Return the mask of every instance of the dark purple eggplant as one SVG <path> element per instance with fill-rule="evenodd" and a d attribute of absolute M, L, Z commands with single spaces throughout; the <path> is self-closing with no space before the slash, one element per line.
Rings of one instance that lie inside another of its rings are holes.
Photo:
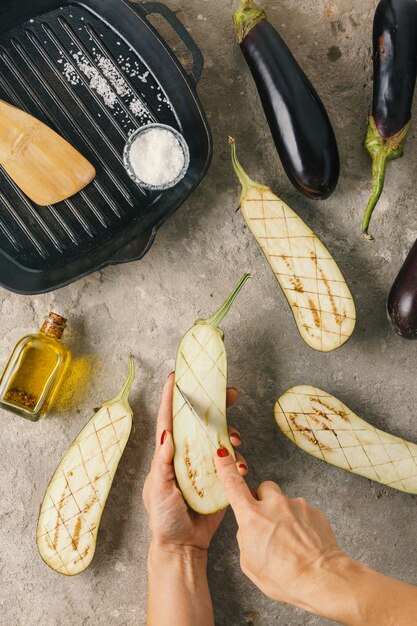
<path fill-rule="evenodd" d="M 417 339 L 417 240 L 412 247 L 401 268 L 394 282 L 389 295 L 387 305 L 387 311 L 388 317 L 397 333 L 403 337 L 409 339 Z"/>
<path fill-rule="evenodd" d="M 327 113 L 318 95 L 279 34 L 267 20 L 265 12 L 251 0 L 242 0 L 240 8 L 233 16 L 238 42 L 254 78 L 276 147 L 286 173 L 288 177 L 295 187 L 309 198 L 318 199 L 327 198 L 336 187 L 339 175 L 339 157 L 335 136 Z"/>
<path fill-rule="evenodd" d="M 370 219 L 383 189 L 387 161 L 401 157 L 411 118 L 411 109 L 417 74 L 417 0 L 381 0 L 376 8 L 373 25 L 373 67 L 374 77 L 372 111 L 370 115 L 365 145 L 372 159 L 372 190 L 362 223 L 362 232 L 367 239 L 372 240 L 372 236 L 368 234 Z"/>

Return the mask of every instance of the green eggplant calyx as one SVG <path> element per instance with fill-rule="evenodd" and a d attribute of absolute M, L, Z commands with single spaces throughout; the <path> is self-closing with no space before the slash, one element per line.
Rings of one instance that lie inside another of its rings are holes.
<path fill-rule="evenodd" d="M 389 138 L 384 138 L 378 131 L 374 118 L 371 114 L 369 117 L 365 146 L 372 159 L 372 191 L 365 212 L 362 224 L 362 233 L 367 240 L 372 241 L 373 237 L 368 232 L 371 216 L 383 190 L 387 163 L 389 160 L 393 160 L 402 157 L 404 145 L 409 129 L 410 121 L 397 133 Z"/>
<path fill-rule="evenodd" d="M 252 0 L 242 0 L 240 7 L 233 15 L 233 20 L 236 33 L 236 37 L 239 44 L 243 43 L 242 42 L 252 29 L 260 22 L 267 19 L 265 11 Z"/>
<path fill-rule="evenodd" d="M 236 297 L 244 285 L 251 276 L 248 272 L 241 277 L 241 278 L 225 301 L 217 310 L 212 316 L 207 319 L 202 320 L 198 320 L 194 323 L 199 324 L 204 324 L 209 325 L 217 329 L 219 325 L 222 321 L 229 311 Z"/>
<path fill-rule="evenodd" d="M 236 142 L 233 137 L 229 136 L 228 141 L 231 148 L 231 159 L 233 168 L 242 186 L 241 200 L 245 195 L 247 191 L 250 187 L 255 187 L 264 190 L 269 190 L 269 187 L 258 183 L 252 180 L 245 171 L 241 165 L 237 157 L 236 146 Z"/>
<path fill-rule="evenodd" d="M 134 380 L 135 374 L 134 357 L 130 354 L 129 361 L 129 368 L 127 377 L 122 387 L 115 397 L 110 400 L 105 402 L 102 406 L 108 406 L 115 403 L 119 402 L 123 404 L 128 404 L 128 397 Z"/>

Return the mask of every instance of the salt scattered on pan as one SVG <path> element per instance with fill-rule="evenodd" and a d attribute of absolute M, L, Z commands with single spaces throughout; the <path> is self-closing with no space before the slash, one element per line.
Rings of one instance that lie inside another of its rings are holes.
<path fill-rule="evenodd" d="M 115 104 L 117 101 L 117 96 L 104 76 L 101 75 L 99 71 L 90 64 L 85 56 L 81 52 L 73 53 L 73 57 L 78 67 L 90 81 L 90 88 L 95 90 L 109 108 L 113 109 Z"/>
<path fill-rule="evenodd" d="M 124 96 L 130 92 L 129 88 L 123 77 L 109 58 L 102 56 L 98 60 L 98 65 L 104 75 L 110 82 L 116 91 L 119 96 Z"/>
<path fill-rule="evenodd" d="M 158 113 L 162 111 L 161 105 L 172 111 L 172 105 L 144 64 L 128 55 L 119 54 L 115 60 L 103 55 L 93 46 L 92 51 L 89 55 L 80 50 L 70 50 L 71 59 L 67 59 L 62 55 L 57 61 L 61 66 L 62 73 L 69 83 L 74 86 L 79 85 L 84 86 L 97 93 L 107 107 L 113 110 L 114 115 L 124 115 L 126 112 L 132 122 L 132 116 L 137 118 L 141 125 L 150 123 L 153 119 L 146 101 L 150 95 L 146 96 L 128 80 L 133 78 L 142 83 L 147 83 L 151 90 L 156 90 L 158 103 L 156 108 Z M 83 75 L 88 79 L 87 85 Z M 132 48 L 128 48 L 129 52 L 133 52 Z M 121 45 L 120 40 L 115 43 Z"/>
<path fill-rule="evenodd" d="M 147 82 L 147 78 L 149 75 L 149 71 L 145 71 L 142 75 L 138 74 L 137 75 L 138 78 L 141 82 L 145 83 Z"/>
<path fill-rule="evenodd" d="M 129 107 L 130 111 L 134 114 L 133 115 L 141 117 L 147 114 L 147 110 L 143 103 L 137 98 L 135 98 L 130 102 Z"/>
<path fill-rule="evenodd" d="M 81 51 L 71 53 L 73 63 L 66 61 L 65 64 L 63 58 L 58 59 L 58 63 L 64 63 L 63 74 L 69 83 L 73 85 L 78 85 L 81 80 L 80 73 L 84 74 L 89 80 L 89 87 L 97 93 L 102 99 L 105 105 L 112 110 L 118 103 L 118 96 L 127 100 L 126 104 L 132 114 L 143 122 L 151 119 L 150 113 L 146 106 L 145 102 L 138 97 L 135 92 L 126 81 L 121 72 L 124 68 L 118 66 L 120 62 L 120 57 L 117 64 L 111 61 L 108 57 L 95 53 L 93 58 L 96 68 Z M 142 82 L 146 82 L 150 71 L 146 70 L 141 74 L 135 73 Z M 168 102 L 166 106 L 171 106 Z"/>
<path fill-rule="evenodd" d="M 175 134 L 172 132 L 163 128 L 150 128 L 150 129 L 140 133 L 133 140 L 129 148 L 129 161 L 132 169 L 138 180 L 148 185 L 156 187 L 165 187 L 177 180 L 183 170 L 185 163 L 185 157 L 183 148 Z"/>
<path fill-rule="evenodd" d="M 63 73 L 69 83 L 73 85 L 77 85 L 79 82 L 79 77 L 74 67 L 71 63 L 67 62 L 64 63 Z"/>

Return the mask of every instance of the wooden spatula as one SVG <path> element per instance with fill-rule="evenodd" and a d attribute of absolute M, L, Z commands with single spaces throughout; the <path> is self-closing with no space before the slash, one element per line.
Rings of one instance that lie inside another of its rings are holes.
<path fill-rule="evenodd" d="M 0 100 L 0 163 L 19 188 L 36 204 L 43 206 L 57 203 L 73 195 L 82 189 L 95 178 L 95 169 L 80 153 L 58 134 L 39 120 L 23 111 L 5 102 Z"/>

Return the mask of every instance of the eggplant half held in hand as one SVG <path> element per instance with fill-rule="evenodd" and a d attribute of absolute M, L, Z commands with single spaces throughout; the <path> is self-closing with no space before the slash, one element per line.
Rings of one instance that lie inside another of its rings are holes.
<path fill-rule="evenodd" d="M 266 117 L 279 155 L 286 173 L 293 185 L 306 196 L 313 199 L 325 199 L 331 194 L 337 185 L 339 174 L 339 157 L 335 136 L 326 111 L 318 95 L 281 37 L 267 20 L 265 12 L 251 0 L 242 0 L 240 8 L 233 16 L 237 39 L 255 81 Z"/>
<path fill-rule="evenodd" d="M 369 119 L 365 145 L 372 159 L 372 191 L 362 223 L 362 232 L 368 240 L 374 239 L 368 232 L 370 220 L 383 188 L 387 161 L 401 157 L 410 122 L 412 104 L 417 72 L 417 2 L 413 0 L 381 0 L 376 9 L 373 26 L 373 54 L 374 80 L 372 110 Z"/>
<path fill-rule="evenodd" d="M 251 275 L 244 274 L 224 303 L 207 319 L 197 320 L 184 336 L 178 349 L 175 370 L 175 385 L 173 393 L 173 435 L 175 447 L 174 464 L 177 482 L 185 500 L 194 511 L 201 514 L 212 514 L 227 507 L 229 501 L 217 476 L 214 460 L 217 448 L 225 447 L 234 458 L 234 451 L 229 439 L 226 415 L 227 361 L 223 331 L 218 327 L 229 311 L 237 295 Z"/>
<path fill-rule="evenodd" d="M 397 333 L 401 336 L 408 339 L 417 339 L 417 240 L 413 245 L 403 265 L 394 282 L 389 295 L 387 305 L 387 312 L 389 319 Z"/>

